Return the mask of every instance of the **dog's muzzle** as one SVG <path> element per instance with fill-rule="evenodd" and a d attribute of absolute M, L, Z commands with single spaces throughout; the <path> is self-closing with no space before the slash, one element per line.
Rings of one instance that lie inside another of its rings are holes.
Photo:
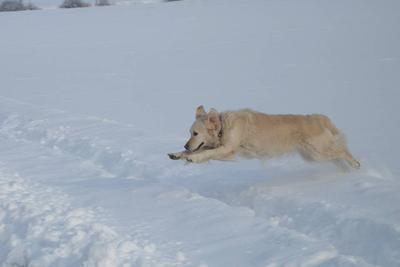
<path fill-rule="evenodd" d="M 203 142 L 194 150 L 192 151 L 194 152 L 198 151 L 204 144 L 204 142 Z"/>

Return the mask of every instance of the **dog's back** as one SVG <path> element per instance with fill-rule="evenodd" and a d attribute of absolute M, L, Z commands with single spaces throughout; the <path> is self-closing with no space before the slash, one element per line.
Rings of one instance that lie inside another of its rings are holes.
<path fill-rule="evenodd" d="M 338 158 L 344 158 L 354 167 L 358 167 L 359 163 L 355 161 L 347 149 L 343 136 L 327 116 L 318 114 L 306 115 L 270 115 L 246 109 L 246 110 L 233 111 L 221 113 L 225 131 L 241 131 L 233 136 L 240 138 L 240 146 L 237 152 L 246 157 L 272 157 L 294 152 L 299 152 L 306 160 L 330 160 Z"/>

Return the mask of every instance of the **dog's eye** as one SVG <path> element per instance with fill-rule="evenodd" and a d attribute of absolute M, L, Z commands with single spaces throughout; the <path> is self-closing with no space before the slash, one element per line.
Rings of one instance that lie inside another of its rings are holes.
<path fill-rule="evenodd" d="M 193 135 L 196 136 L 199 134 L 197 132 L 193 132 Z"/>

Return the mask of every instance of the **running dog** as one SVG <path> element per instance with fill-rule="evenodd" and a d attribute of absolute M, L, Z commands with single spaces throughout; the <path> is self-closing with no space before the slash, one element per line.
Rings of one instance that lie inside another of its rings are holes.
<path fill-rule="evenodd" d="M 331 161 L 337 164 L 346 163 L 356 169 L 360 169 L 360 163 L 352 156 L 347 147 L 344 137 L 327 116 L 317 114 L 307 115 L 270 115 L 247 109 L 235 111 L 218 112 L 213 108 L 207 113 L 203 106 L 199 106 L 195 113 L 195 121 L 190 129 L 191 137 L 185 145 L 185 151 L 168 154 L 171 159 L 176 160 L 180 159 L 195 163 L 205 162 L 211 160 L 232 160 L 237 155 L 247 158 L 269 158 L 295 152 L 299 153 L 305 161 Z"/>

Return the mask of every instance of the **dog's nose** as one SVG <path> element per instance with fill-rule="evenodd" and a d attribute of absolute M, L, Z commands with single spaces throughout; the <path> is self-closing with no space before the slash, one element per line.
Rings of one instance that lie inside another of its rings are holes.
<path fill-rule="evenodd" d="M 189 150 L 189 146 L 187 142 L 184 147 L 186 150 Z"/>

